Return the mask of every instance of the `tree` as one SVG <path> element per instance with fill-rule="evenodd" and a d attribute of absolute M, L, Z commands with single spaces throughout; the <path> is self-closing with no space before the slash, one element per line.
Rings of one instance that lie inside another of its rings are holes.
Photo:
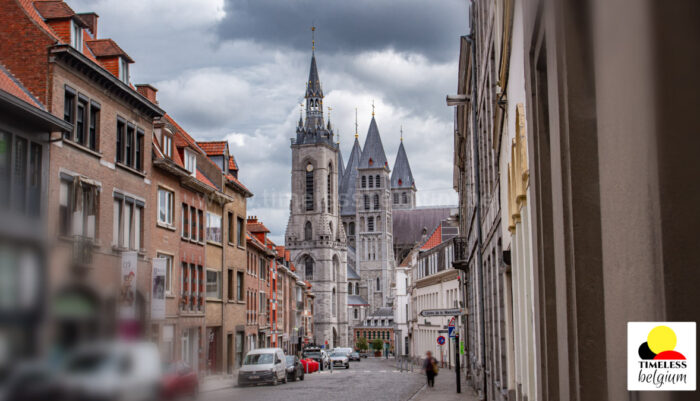
<path fill-rule="evenodd" d="M 365 351 L 369 349 L 369 345 L 367 339 L 364 337 L 360 337 L 356 344 L 356 348 L 361 351 Z"/>
<path fill-rule="evenodd" d="M 384 341 L 381 341 L 383 340 L 377 338 L 372 341 L 372 348 L 377 352 L 382 351 L 384 347 Z"/>

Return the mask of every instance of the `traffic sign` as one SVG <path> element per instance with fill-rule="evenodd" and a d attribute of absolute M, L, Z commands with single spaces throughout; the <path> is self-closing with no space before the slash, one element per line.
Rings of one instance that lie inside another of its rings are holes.
<path fill-rule="evenodd" d="M 448 309 L 428 309 L 420 311 L 420 315 L 424 317 L 443 316 L 456 316 L 464 314 L 463 308 L 450 308 Z"/>
<path fill-rule="evenodd" d="M 455 326 L 449 326 L 448 329 L 448 336 L 451 338 L 455 338 Z"/>
<path fill-rule="evenodd" d="M 449 322 L 448 326 L 450 327 L 454 327 L 455 325 L 455 317 L 452 317 Z"/>
<path fill-rule="evenodd" d="M 445 337 L 443 336 L 439 336 L 437 339 L 437 343 L 440 345 L 444 345 L 445 343 Z"/>

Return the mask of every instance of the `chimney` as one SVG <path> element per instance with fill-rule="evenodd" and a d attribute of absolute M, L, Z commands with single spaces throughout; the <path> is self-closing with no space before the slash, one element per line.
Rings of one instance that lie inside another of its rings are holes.
<path fill-rule="evenodd" d="M 97 39 L 97 26 L 99 15 L 93 12 L 89 12 L 85 13 L 80 13 L 76 15 L 85 23 L 95 39 Z"/>
<path fill-rule="evenodd" d="M 157 89 L 151 85 L 149 84 L 137 84 L 136 86 L 138 93 L 145 97 L 150 101 L 155 104 L 158 104 L 156 96 Z"/>

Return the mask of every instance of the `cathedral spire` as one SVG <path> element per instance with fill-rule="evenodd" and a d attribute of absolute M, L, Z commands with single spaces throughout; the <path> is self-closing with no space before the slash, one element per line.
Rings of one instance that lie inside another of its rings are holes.
<path fill-rule="evenodd" d="M 391 188 L 415 188 L 415 184 L 408 158 L 404 146 L 403 141 L 401 141 L 393 168 L 391 178 Z"/>
<path fill-rule="evenodd" d="M 312 55 L 305 97 L 306 101 L 306 128 L 313 130 L 320 128 L 324 129 L 323 114 L 323 96 L 315 55 L 315 38 L 314 34 L 315 30 L 315 26 L 312 26 Z"/>

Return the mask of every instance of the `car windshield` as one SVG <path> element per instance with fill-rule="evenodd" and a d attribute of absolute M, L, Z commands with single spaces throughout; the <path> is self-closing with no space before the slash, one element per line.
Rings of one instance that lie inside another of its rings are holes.
<path fill-rule="evenodd" d="M 102 352 L 83 352 L 83 353 L 76 355 L 67 362 L 65 366 L 65 371 L 71 373 L 92 373 L 104 369 L 109 363 L 109 359 L 108 355 Z"/>
<path fill-rule="evenodd" d="M 248 354 L 244 362 L 245 365 L 252 365 L 271 364 L 273 363 L 274 355 L 272 354 Z"/>
<path fill-rule="evenodd" d="M 321 355 L 321 353 L 319 352 L 306 352 L 303 354 L 307 357 L 320 357 Z"/>
<path fill-rule="evenodd" d="M 332 357 L 342 357 L 346 356 L 346 354 L 341 352 L 334 352 L 329 355 Z"/>
<path fill-rule="evenodd" d="M 287 365 L 290 366 L 294 364 L 294 356 L 289 356 L 289 355 L 285 357 Z"/>

